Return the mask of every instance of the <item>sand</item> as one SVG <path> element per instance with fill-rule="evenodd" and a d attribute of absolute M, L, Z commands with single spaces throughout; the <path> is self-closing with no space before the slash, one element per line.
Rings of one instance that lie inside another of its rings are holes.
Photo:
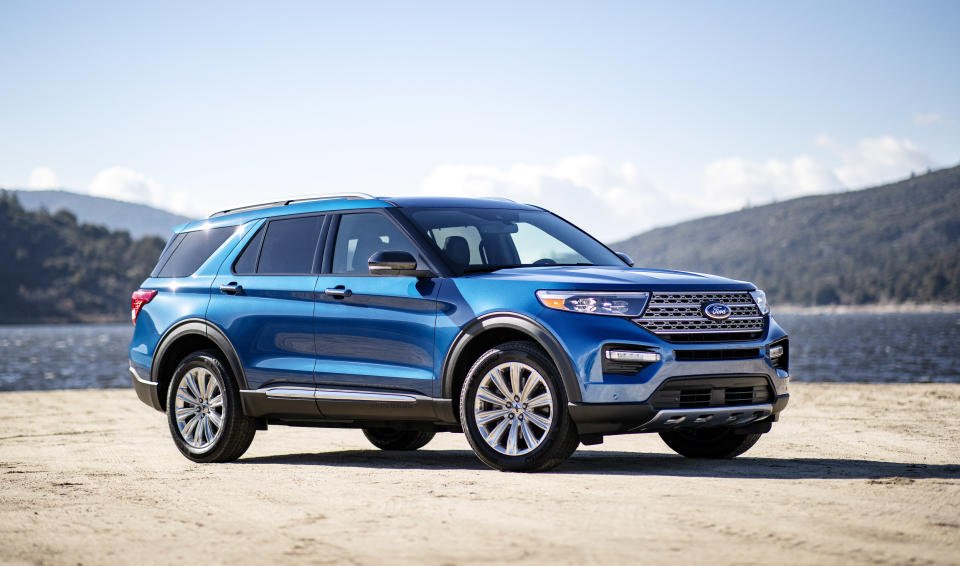
<path fill-rule="evenodd" d="M 462 435 L 443 434 L 417 453 L 387 453 L 371 448 L 359 431 L 276 427 L 259 433 L 248 453 L 237 463 L 198 465 L 185 460 L 170 442 L 164 416 L 141 404 L 131 390 L 0 393 L 0 564 L 167 564 L 176 561 L 210 564 L 490 564 L 494 563 L 585 564 L 757 564 L 960 563 L 960 385 L 793 384 L 793 400 L 778 425 L 745 455 L 730 461 L 691 461 L 675 455 L 654 435 L 611 437 L 601 446 L 581 447 L 571 460 L 551 473 L 532 475 L 501 473 L 486 468 L 472 455 Z"/>

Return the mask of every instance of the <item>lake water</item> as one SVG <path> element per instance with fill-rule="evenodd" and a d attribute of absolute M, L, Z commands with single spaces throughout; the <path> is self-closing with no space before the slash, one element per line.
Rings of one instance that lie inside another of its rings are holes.
<path fill-rule="evenodd" d="M 921 314 L 805 314 L 777 315 L 777 320 L 791 335 L 791 372 L 795 381 L 885 382 L 960 382 L 960 314 L 925 313 Z M 0 326 L 0 390 L 28 390 L 131 387 L 127 366 L 127 348 L 132 332 L 131 324 L 101 325 Z"/>

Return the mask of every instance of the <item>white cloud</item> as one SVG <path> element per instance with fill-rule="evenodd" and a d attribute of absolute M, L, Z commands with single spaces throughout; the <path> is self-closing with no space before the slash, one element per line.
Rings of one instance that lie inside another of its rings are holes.
<path fill-rule="evenodd" d="M 732 209 L 748 204 L 762 204 L 774 200 L 846 189 L 857 189 L 888 182 L 908 176 L 913 171 L 922 171 L 933 165 L 929 156 L 908 139 L 899 139 L 889 136 L 862 139 L 853 147 L 842 145 L 826 135 L 822 134 L 816 138 L 816 144 L 827 152 L 828 166 L 804 154 L 787 161 L 772 159 L 762 162 L 755 162 L 736 157 L 720 159 L 708 164 L 703 175 L 703 194 L 713 209 Z"/>
<path fill-rule="evenodd" d="M 818 144 L 834 153 L 840 159 L 840 163 L 832 169 L 847 188 L 860 188 L 880 184 L 908 176 L 911 172 L 922 171 L 932 166 L 932 159 L 909 139 L 897 139 L 889 135 L 876 138 L 862 138 L 855 147 L 846 147 L 836 142 L 827 136 L 822 135 L 817 138 Z"/>
<path fill-rule="evenodd" d="M 914 123 L 921 126 L 926 126 L 935 124 L 943 121 L 943 117 L 941 114 L 934 112 L 928 113 L 918 113 L 914 115 Z"/>
<path fill-rule="evenodd" d="M 50 168 L 44 167 L 36 167 L 30 174 L 28 178 L 28 187 L 31 189 L 50 189 L 59 187 L 59 183 L 56 175 Z"/>
<path fill-rule="evenodd" d="M 633 163 L 611 164 L 596 156 L 586 155 L 566 157 L 551 165 L 517 163 L 508 167 L 445 164 L 435 167 L 422 182 L 419 192 L 424 195 L 475 197 L 507 197 L 519 202 L 537 204 L 555 212 L 605 241 L 611 242 L 638 234 L 650 228 L 709 214 L 719 214 L 739 209 L 748 204 L 757 205 L 804 195 L 867 187 L 907 177 L 911 171 L 923 171 L 932 165 L 931 158 L 910 140 L 885 136 L 861 139 L 855 146 L 846 146 L 822 134 L 813 141 L 825 155 L 817 158 L 805 153 L 791 158 L 754 161 L 735 156 L 716 160 L 704 167 L 699 183 L 677 184 L 665 190 L 653 182 Z"/>
<path fill-rule="evenodd" d="M 800 155 L 787 162 L 772 158 L 762 163 L 751 162 L 738 157 L 715 160 L 706 167 L 703 177 L 704 198 L 713 210 L 732 210 L 750 203 L 757 204 L 807 194 L 837 189 L 842 186 L 834 172 L 818 163 L 807 155 Z"/>
<path fill-rule="evenodd" d="M 582 155 L 563 158 L 553 165 L 535 165 L 519 163 L 506 168 L 445 164 L 434 168 L 421 184 L 420 193 L 424 195 L 472 197 L 506 197 L 520 202 L 540 205 L 579 225 L 601 239 L 611 241 L 631 236 L 657 224 L 663 224 L 663 216 L 672 208 L 682 206 L 676 199 L 664 194 L 632 163 L 610 164 L 595 156 Z"/>
<path fill-rule="evenodd" d="M 198 215 L 192 203 L 185 193 L 168 189 L 155 180 L 130 168 L 117 166 L 108 168 L 101 171 L 91 180 L 88 190 L 91 195 L 109 198 L 142 204 L 173 211 L 192 216 Z"/>

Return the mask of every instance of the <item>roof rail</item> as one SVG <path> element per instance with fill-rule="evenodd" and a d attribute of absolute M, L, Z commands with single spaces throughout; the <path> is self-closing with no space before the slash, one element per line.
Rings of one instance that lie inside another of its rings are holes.
<path fill-rule="evenodd" d="M 516 201 L 512 199 L 506 197 L 498 196 L 482 196 L 484 197 L 479 197 L 484 199 L 512 203 L 516 203 Z"/>
<path fill-rule="evenodd" d="M 209 218 L 246 211 L 283 206 L 287 206 L 291 204 L 314 201 L 343 199 L 344 200 L 369 200 L 377 198 L 369 194 L 360 192 L 349 192 L 347 193 L 336 193 L 294 198 L 257 204 L 243 206 L 222 210 L 211 214 Z"/>

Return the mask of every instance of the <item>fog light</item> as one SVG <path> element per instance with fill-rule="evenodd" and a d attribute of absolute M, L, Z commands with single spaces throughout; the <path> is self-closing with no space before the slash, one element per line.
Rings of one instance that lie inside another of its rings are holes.
<path fill-rule="evenodd" d="M 659 362 L 661 359 L 661 355 L 655 352 L 641 351 L 611 350 L 606 350 L 605 355 L 608 360 L 619 362 L 650 363 Z"/>
<path fill-rule="evenodd" d="M 783 345 L 778 345 L 769 348 L 769 355 L 771 359 L 775 359 L 781 357 L 783 354 Z"/>

